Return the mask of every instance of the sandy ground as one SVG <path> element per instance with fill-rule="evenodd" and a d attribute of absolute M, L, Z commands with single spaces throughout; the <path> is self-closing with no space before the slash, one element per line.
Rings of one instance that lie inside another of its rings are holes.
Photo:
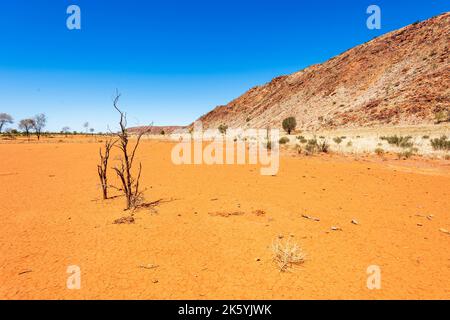
<path fill-rule="evenodd" d="M 130 213 L 123 211 L 124 200 L 121 196 L 105 201 L 101 201 L 96 168 L 99 144 L 85 141 L 80 143 L 29 143 L 7 142 L 0 144 L 0 299 L 7 299 L 108 299 L 115 298 L 148 299 L 397 299 L 450 298 L 450 235 L 440 232 L 440 228 L 450 229 L 450 163 L 419 160 L 381 160 L 377 158 L 344 158 L 340 156 L 282 157 L 278 176 L 260 176 L 258 166 L 174 166 L 170 159 L 171 143 L 144 140 L 138 156 L 144 166 L 142 182 L 148 201 L 164 199 L 155 209 L 135 211 L 136 223 L 118 225 L 111 222 Z M 298 243 L 307 254 L 306 263 L 285 273 L 280 273 L 272 260 L 271 244 L 280 234 Z M 381 269 L 381 290 L 369 290 L 366 285 L 368 265 L 378 265 Z M 78 265 L 81 269 L 81 290 L 69 290 L 66 286 L 69 265 Z M 218 212 L 240 212 L 240 215 L 225 216 L 210 214 Z M 302 218 L 302 214 L 321 218 L 318 222 Z M 264 215 L 253 214 L 254 210 L 264 210 Z M 343 231 L 331 231 L 332 226 L 339 226 Z M 351 224 L 351 219 L 356 219 L 360 225 Z"/>

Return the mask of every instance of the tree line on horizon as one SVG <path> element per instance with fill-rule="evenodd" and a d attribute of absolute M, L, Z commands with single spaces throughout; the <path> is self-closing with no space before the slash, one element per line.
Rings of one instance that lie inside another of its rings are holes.
<path fill-rule="evenodd" d="M 43 131 L 46 126 L 47 122 L 47 116 L 42 113 L 38 114 L 33 117 L 22 119 L 17 122 L 17 129 L 9 128 L 4 130 L 6 126 L 14 123 L 14 118 L 10 114 L 6 113 L 0 113 L 0 135 L 7 133 L 7 134 L 14 135 L 23 134 L 29 138 L 31 133 L 34 133 L 40 141 L 40 137 L 45 134 L 63 134 L 66 136 L 70 134 L 76 135 L 77 134 L 82 134 L 82 132 L 75 131 L 71 131 L 70 127 L 66 126 L 63 127 L 60 132 L 53 132 Z M 86 122 L 82 125 L 85 129 L 85 134 L 89 133 L 93 135 L 96 129 L 92 128 L 89 128 L 89 122 Z"/>

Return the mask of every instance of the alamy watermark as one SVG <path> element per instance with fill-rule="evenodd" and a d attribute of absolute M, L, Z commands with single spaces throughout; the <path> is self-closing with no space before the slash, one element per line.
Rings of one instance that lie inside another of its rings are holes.
<path fill-rule="evenodd" d="M 367 281 L 366 283 L 368 290 L 372 290 L 376 289 L 377 290 L 381 289 L 381 268 L 377 265 L 370 265 L 367 269 L 366 271 L 368 275 Z"/>
<path fill-rule="evenodd" d="M 68 266 L 66 271 L 69 275 L 67 279 L 66 284 L 67 289 L 72 290 L 77 290 L 81 289 L 81 270 L 79 266 L 75 265 L 70 265 L 72 266 Z"/>
<path fill-rule="evenodd" d="M 377 5 L 371 5 L 367 8 L 366 13 L 371 15 L 367 18 L 366 24 L 368 29 L 371 30 L 380 30 L 381 28 L 381 10 L 379 6 Z"/>
<path fill-rule="evenodd" d="M 257 164 L 261 165 L 260 171 L 261 175 L 277 175 L 279 168 L 279 129 L 227 129 L 225 133 L 218 130 L 210 129 L 204 131 L 203 126 L 201 121 L 195 121 L 193 128 L 190 132 L 172 133 L 171 138 L 179 141 L 173 148 L 171 154 L 172 162 L 177 165 L 189 165 L 193 164 L 198 165 L 202 164 L 211 165 L 232 165 Z"/>
<path fill-rule="evenodd" d="M 81 10 L 79 6 L 77 5 L 70 5 L 69 7 L 68 5 L 66 12 L 69 16 L 68 16 L 66 21 L 66 25 L 69 30 L 80 30 L 81 28 Z"/>

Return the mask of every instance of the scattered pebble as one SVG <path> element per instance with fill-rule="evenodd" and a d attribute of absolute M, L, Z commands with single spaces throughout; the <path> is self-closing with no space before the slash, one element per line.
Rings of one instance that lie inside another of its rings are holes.
<path fill-rule="evenodd" d="M 341 231 L 343 230 L 339 227 L 333 226 L 331 228 L 332 231 Z"/>
<path fill-rule="evenodd" d="M 439 231 L 446 234 L 450 235 L 450 231 L 446 230 L 448 229 L 440 228 Z"/>
<path fill-rule="evenodd" d="M 255 261 L 258 262 L 262 260 L 260 258 L 256 258 Z"/>
<path fill-rule="evenodd" d="M 149 269 L 154 269 L 160 267 L 157 265 L 152 264 L 148 264 L 146 265 L 141 265 L 137 266 L 140 268 Z"/>
<path fill-rule="evenodd" d="M 25 270 L 19 273 L 17 274 L 20 275 L 32 272 L 32 270 Z"/>
<path fill-rule="evenodd" d="M 417 222 L 417 226 L 422 227 L 423 225 L 424 224 L 418 223 Z"/>
<path fill-rule="evenodd" d="M 355 225 L 359 225 L 359 222 L 357 220 L 353 219 L 352 221 L 351 219 L 351 223 Z"/>
<path fill-rule="evenodd" d="M 316 217 L 313 217 L 303 214 L 302 215 L 303 218 L 315 221 L 318 221 L 316 222 L 320 221 L 320 219 Z"/>

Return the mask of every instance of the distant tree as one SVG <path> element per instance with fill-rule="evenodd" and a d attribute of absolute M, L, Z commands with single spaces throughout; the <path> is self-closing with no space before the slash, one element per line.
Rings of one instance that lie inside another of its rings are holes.
<path fill-rule="evenodd" d="M 90 122 L 85 122 L 83 125 L 84 129 L 85 127 L 85 132 L 88 133 L 89 123 Z"/>
<path fill-rule="evenodd" d="M 0 113 L 0 135 L 2 132 L 2 130 L 5 124 L 11 124 L 13 123 L 13 119 L 12 116 L 6 113 Z"/>
<path fill-rule="evenodd" d="M 70 131 L 70 127 L 66 126 L 62 128 L 61 133 L 63 133 L 67 138 L 67 136 Z"/>
<path fill-rule="evenodd" d="M 24 119 L 19 122 L 19 129 L 23 131 L 29 139 L 30 131 L 35 125 L 35 121 L 32 119 Z"/>
<path fill-rule="evenodd" d="M 42 129 L 46 126 L 46 122 L 47 120 L 45 114 L 39 114 L 35 116 L 33 120 L 34 120 L 34 126 L 33 126 L 38 139 L 39 140 L 42 133 Z"/>
<path fill-rule="evenodd" d="M 292 131 L 295 130 L 296 126 L 297 126 L 296 119 L 293 117 L 287 117 L 289 118 L 284 119 L 282 123 L 282 126 L 285 131 L 289 134 L 291 134 Z"/>
<path fill-rule="evenodd" d="M 161 130 L 160 133 L 161 135 L 165 135 L 165 131 L 163 130 Z"/>
<path fill-rule="evenodd" d="M 221 124 L 218 128 L 219 132 L 224 135 L 226 134 L 228 127 L 227 125 Z"/>
<path fill-rule="evenodd" d="M 94 128 L 90 128 L 89 130 L 92 135 L 95 131 L 95 129 Z"/>

